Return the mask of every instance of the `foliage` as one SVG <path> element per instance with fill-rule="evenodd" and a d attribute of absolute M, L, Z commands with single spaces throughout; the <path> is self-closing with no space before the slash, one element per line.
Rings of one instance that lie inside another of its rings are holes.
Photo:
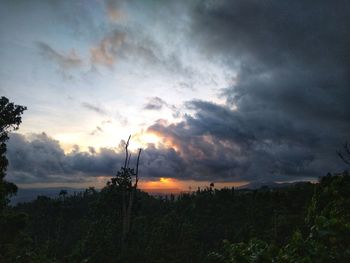
<path fill-rule="evenodd" d="M 188 262 L 227 263 L 315 263 L 350 262 L 350 176 L 348 172 L 322 177 L 317 184 L 299 183 L 281 188 L 272 189 L 265 187 L 257 190 L 215 189 L 213 184 L 194 193 L 184 193 L 176 197 L 172 195 L 155 197 L 137 189 L 139 153 L 135 170 L 129 167 L 130 156 L 126 147 L 126 156 L 124 165 L 100 192 L 91 187 L 84 191 L 70 195 L 64 190 L 60 191 L 57 199 L 40 196 L 32 202 L 19 204 L 15 207 L 8 206 L 8 196 L 16 191 L 16 186 L 4 180 L 7 164 L 5 155 L 8 132 L 17 129 L 21 121 L 21 115 L 26 108 L 9 102 L 4 96 L 0 100 L 0 190 L 1 197 L 0 226 L 0 262 L 58 263 L 62 262 L 107 262 L 184 263 Z"/>
<path fill-rule="evenodd" d="M 232 243 L 224 242 L 222 253 L 216 252 L 208 255 L 212 262 L 222 262 L 243 263 L 247 262 L 251 263 L 260 262 L 297 263 L 310 263 L 317 262 L 321 263 L 342 262 L 350 262 L 350 196 L 349 192 L 350 186 L 350 177 L 347 171 L 342 174 L 333 176 L 329 175 L 320 179 L 320 183 L 315 186 L 315 191 L 310 204 L 305 222 L 307 230 L 304 234 L 298 230 L 296 230 L 287 245 L 277 247 L 273 244 L 269 245 L 262 240 L 252 239 L 246 243 Z"/>
<path fill-rule="evenodd" d="M 25 251 L 15 249 L 22 243 L 26 241 L 26 235 L 23 236 L 21 230 L 25 227 L 26 216 L 21 213 L 16 213 L 9 209 L 7 207 L 9 201 L 8 197 L 16 193 L 17 189 L 16 185 L 5 180 L 6 170 L 8 165 L 8 161 L 5 155 L 7 149 L 6 146 L 6 142 L 9 138 L 8 132 L 18 129 L 21 122 L 21 115 L 27 107 L 20 106 L 10 102 L 6 97 L 1 97 L 0 100 L 0 234 L 0 262 L 5 262 L 5 259 L 14 258 L 18 258 L 17 262 L 21 262 L 20 259 Z"/>
<path fill-rule="evenodd" d="M 213 252 L 209 254 L 209 258 L 210 262 L 234 263 L 237 262 L 245 263 L 256 262 L 272 262 L 272 258 L 273 249 L 265 242 L 261 240 L 257 239 L 252 239 L 247 243 L 241 242 L 232 244 L 226 240 L 223 243 L 224 247 L 223 254 Z"/>
<path fill-rule="evenodd" d="M 4 180 L 8 163 L 8 161 L 5 155 L 6 151 L 6 142 L 9 138 L 8 133 L 12 130 L 17 130 L 21 122 L 21 116 L 26 108 L 27 107 L 16 105 L 12 103 L 5 97 L 1 97 L 0 100 L 0 214 L 8 202 L 7 196 L 16 193 L 17 189 L 16 185 L 15 185 Z"/>
<path fill-rule="evenodd" d="M 30 203 L 19 204 L 13 210 L 28 214 L 28 223 L 26 232 L 33 241 L 27 248 L 35 255 L 44 256 L 53 262 L 181 262 L 203 262 L 208 261 L 208 252 L 213 251 L 222 251 L 222 240 L 226 239 L 230 243 L 248 244 L 245 249 L 247 256 L 252 251 L 252 256 L 265 258 L 272 252 L 269 246 L 265 251 L 265 244 L 286 245 L 296 228 L 302 228 L 316 186 L 309 183 L 303 183 L 280 189 L 241 190 L 229 189 L 220 190 L 208 188 L 192 193 L 184 193 L 179 196 L 153 197 L 139 190 L 135 196 L 135 206 L 133 210 L 133 219 L 128 243 L 123 253 L 121 253 L 122 224 L 122 195 L 119 187 L 111 187 L 111 183 L 100 191 L 90 188 L 83 192 L 72 195 L 67 195 L 63 200 L 62 195 L 54 199 L 41 197 Z M 248 242 L 252 237 L 260 242 L 256 241 Z"/>
<path fill-rule="evenodd" d="M 90 188 L 82 192 L 53 199 L 43 196 L 30 203 L 19 204 L 12 210 L 27 214 L 28 220 L 26 233 L 29 238 L 26 247 L 26 253 L 32 255 L 30 260 L 41 257 L 46 258 L 46 262 L 183 262 L 278 262 L 282 263 L 303 262 L 349 262 L 349 221 L 349 191 L 350 183 L 349 176 L 345 173 L 341 175 L 327 176 L 321 179 L 319 184 L 301 183 L 278 189 L 262 188 L 258 190 L 213 189 L 209 187 L 193 193 L 184 193 L 177 197 L 153 197 L 137 189 L 132 225 L 127 245 L 122 253 L 121 245 L 122 231 L 122 197 L 120 188 L 108 185 L 100 191 Z"/>

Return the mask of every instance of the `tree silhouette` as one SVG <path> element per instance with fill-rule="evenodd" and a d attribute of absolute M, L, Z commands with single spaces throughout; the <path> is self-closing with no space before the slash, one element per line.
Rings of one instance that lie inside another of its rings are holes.
<path fill-rule="evenodd" d="M 6 142 L 9 138 L 8 134 L 10 131 L 17 130 L 21 122 L 21 116 L 27 108 L 10 102 L 6 97 L 1 97 L 0 100 L 0 212 L 2 211 L 8 202 L 7 196 L 16 193 L 17 189 L 16 185 L 8 182 L 4 180 L 6 173 L 8 161 L 5 155 L 7 149 Z"/>
<path fill-rule="evenodd" d="M 128 237 L 130 230 L 132 209 L 137 188 L 139 179 L 138 176 L 138 172 L 141 149 L 139 149 L 135 168 L 130 168 L 130 164 L 131 154 L 128 149 L 131 136 L 131 134 L 126 142 L 125 149 L 125 156 L 124 165 L 117 173 L 117 175 L 108 182 L 108 186 L 116 187 L 120 191 L 122 198 L 122 206 L 121 210 L 122 224 L 122 231 L 121 244 L 123 250 L 126 246 Z"/>
<path fill-rule="evenodd" d="M 64 201 L 65 201 L 65 199 L 68 193 L 67 190 L 61 190 L 59 193 L 59 197 Z"/>
<path fill-rule="evenodd" d="M 17 105 L 11 102 L 5 97 L 1 97 L 0 100 L 0 234 L 0 262 L 14 262 L 14 256 L 20 257 L 16 252 L 16 244 L 20 239 L 20 235 L 25 226 L 25 217 L 24 215 L 10 210 L 7 204 L 9 203 L 9 197 L 17 192 L 17 187 L 15 184 L 8 182 L 4 179 L 8 165 L 8 161 L 5 155 L 7 148 L 6 143 L 9 138 L 8 133 L 14 130 L 17 130 L 21 122 L 21 116 L 26 107 Z"/>

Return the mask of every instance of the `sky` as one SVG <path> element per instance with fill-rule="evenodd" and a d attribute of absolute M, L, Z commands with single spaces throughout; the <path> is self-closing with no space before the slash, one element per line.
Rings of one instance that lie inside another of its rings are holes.
<path fill-rule="evenodd" d="M 140 166 L 141 188 L 171 188 L 184 189 L 207 185 L 212 182 L 219 186 L 237 186 L 252 182 L 273 182 L 314 181 L 330 172 L 337 172 L 347 169 L 336 153 L 350 137 L 350 2 L 346 0 L 333 1 L 207 0 L 167 0 L 60 0 L 0 0 L 0 95 L 5 96 L 17 104 L 27 106 L 20 129 L 11 135 L 7 155 L 10 162 L 6 178 L 22 187 L 42 187 L 64 185 L 76 187 L 103 186 L 110 177 L 116 174 L 123 162 L 125 140 L 132 134 L 130 148 L 135 154 L 138 148 L 143 148 Z"/>

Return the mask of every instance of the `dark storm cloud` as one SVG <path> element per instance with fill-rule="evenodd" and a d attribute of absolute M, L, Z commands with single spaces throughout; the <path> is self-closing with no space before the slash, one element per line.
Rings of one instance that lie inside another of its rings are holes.
<path fill-rule="evenodd" d="M 350 5 L 348 1 L 339 1 L 335 3 L 328 1 L 320 1 L 316 3 L 308 1 L 220 1 L 216 2 L 205 2 L 199 6 L 194 14 L 193 30 L 207 52 L 211 54 L 225 57 L 227 63 L 231 63 L 238 72 L 238 83 L 225 90 L 224 94 L 230 102 L 236 104 L 240 111 L 278 111 L 294 120 L 303 119 L 326 121 L 338 121 L 343 122 L 349 120 L 350 109 L 348 102 L 350 95 L 349 83 L 350 49 L 349 17 Z"/>
<path fill-rule="evenodd" d="M 322 131 L 304 126 L 299 127 L 275 114 L 269 115 L 262 115 L 256 112 L 250 114 L 232 110 L 227 107 L 206 102 L 195 101 L 188 105 L 197 112 L 194 116 L 187 116 L 185 120 L 177 124 L 166 125 L 160 122 L 149 127 L 149 131 L 157 134 L 176 147 L 179 155 L 185 163 L 182 177 L 205 180 L 222 180 L 226 181 L 235 180 L 261 181 L 272 180 L 280 181 L 302 179 L 322 176 L 331 171 L 337 171 L 344 167 L 335 154 L 338 139 L 342 133 L 337 130 L 336 134 L 332 127 L 322 127 Z"/>
<path fill-rule="evenodd" d="M 142 176 L 145 176 L 149 178 L 155 178 L 166 177 L 179 178 L 183 177 L 186 168 L 186 164 L 182 158 L 178 154 L 174 149 L 170 148 L 156 148 L 151 143 L 143 152 L 141 158 L 140 165 L 140 169 Z"/>
<path fill-rule="evenodd" d="M 348 16 L 350 5 L 346 0 L 334 2 L 323 0 L 316 3 L 312 1 L 272 1 L 238 0 L 236 1 L 202 1 L 193 14 L 193 33 L 205 43 L 207 48 L 215 52 L 222 52 L 231 58 L 235 57 L 247 61 L 259 61 L 259 68 L 263 63 L 272 66 L 286 66 L 290 63 L 305 63 L 317 66 L 320 62 L 327 65 L 332 62 L 336 64 L 343 63 L 347 64 L 350 52 L 348 47 L 350 34 L 348 30 L 350 23 Z"/>
<path fill-rule="evenodd" d="M 18 134 L 11 134 L 8 146 L 7 156 L 9 160 L 8 179 L 17 183 L 34 183 L 39 182 L 43 183 L 58 182 L 86 182 L 90 178 L 98 176 L 114 176 L 123 164 L 124 160 L 124 153 L 123 148 L 126 143 L 122 141 L 117 149 L 100 148 L 97 152 L 95 148 L 90 147 L 88 152 L 82 152 L 77 145 L 71 153 L 65 153 L 61 147 L 58 141 L 53 139 L 44 133 L 40 134 L 33 134 L 29 141 L 25 136 Z M 161 148 L 156 148 L 151 143 L 142 153 L 142 157 L 140 163 L 140 174 L 144 179 L 162 177 L 175 177 L 180 175 L 185 168 L 183 161 L 173 149 Z M 136 153 L 132 156 L 136 157 Z M 133 157 L 131 161 L 135 161 Z"/>
<path fill-rule="evenodd" d="M 348 1 L 331 2 L 327 1 L 310 2 L 286 1 L 203 1 L 193 11 L 191 32 L 194 43 L 200 43 L 200 50 L 210 57 L 220 58 L 237 73 L 236 83 L 222 90 L 222 94 L 227 100 L 226 106 L 200 101 L 189 102 L 188 106 L 195 114 L 186 116 L 183 122 L 175 124 L 156 123 L 148 129 L 163 136 L 177 147 L 186 164 L 188 176 L 214 179 L 237 180 L 291 180 L 323 176 L 330 171 L 337 171 L 345 168 L 334 153 L 349 136 L 350 128 L 350 41 L 349 20 L 350 5 Z"/>
<path fill-rule="evenodd" d="M 9 178 L 11 177 L 15 180 L 23 183 L 39 181 L 49 181 L 56 177 L 60 181 L 65 179 L 56 175 L 63 174 L 68 170 L 64 162 L 65 155 L 63 151 L 60 147 L 58 141 L 52 140 L 44 133 L 36 136 L 36 137 L 32 142 L 28 142 L 23 135 L 16 134 L 12 134 L 8 146 L 7 156 L 9 160 L 9 168 L 8 170 Z"/>

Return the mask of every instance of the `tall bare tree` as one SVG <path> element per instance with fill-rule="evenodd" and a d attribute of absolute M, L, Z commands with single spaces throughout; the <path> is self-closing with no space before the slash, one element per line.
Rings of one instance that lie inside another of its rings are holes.
<path fill-rule="evenodd" d="M 130 164 L 131 154 L 128 149 L 131 136 L 131 134 L 126 142 L 125 149 L 125 157 L 124 164 L 118 172 L 116 176 L 112 178 L 110 184 L 117 187 L 117 189 L 121 192 L 122 200 L 121 208 L 122 230 L 121 244 L 123 249 L 125 248 L 127 243 L 128 237 L 130 231 L 132 215 L 132 210 L 137 189 L 139 179 L 138 175 L 139 171 L 139 164 L 141 152 L 142 149 L 139 149 L 135 168 L 130 168 Z"/>

